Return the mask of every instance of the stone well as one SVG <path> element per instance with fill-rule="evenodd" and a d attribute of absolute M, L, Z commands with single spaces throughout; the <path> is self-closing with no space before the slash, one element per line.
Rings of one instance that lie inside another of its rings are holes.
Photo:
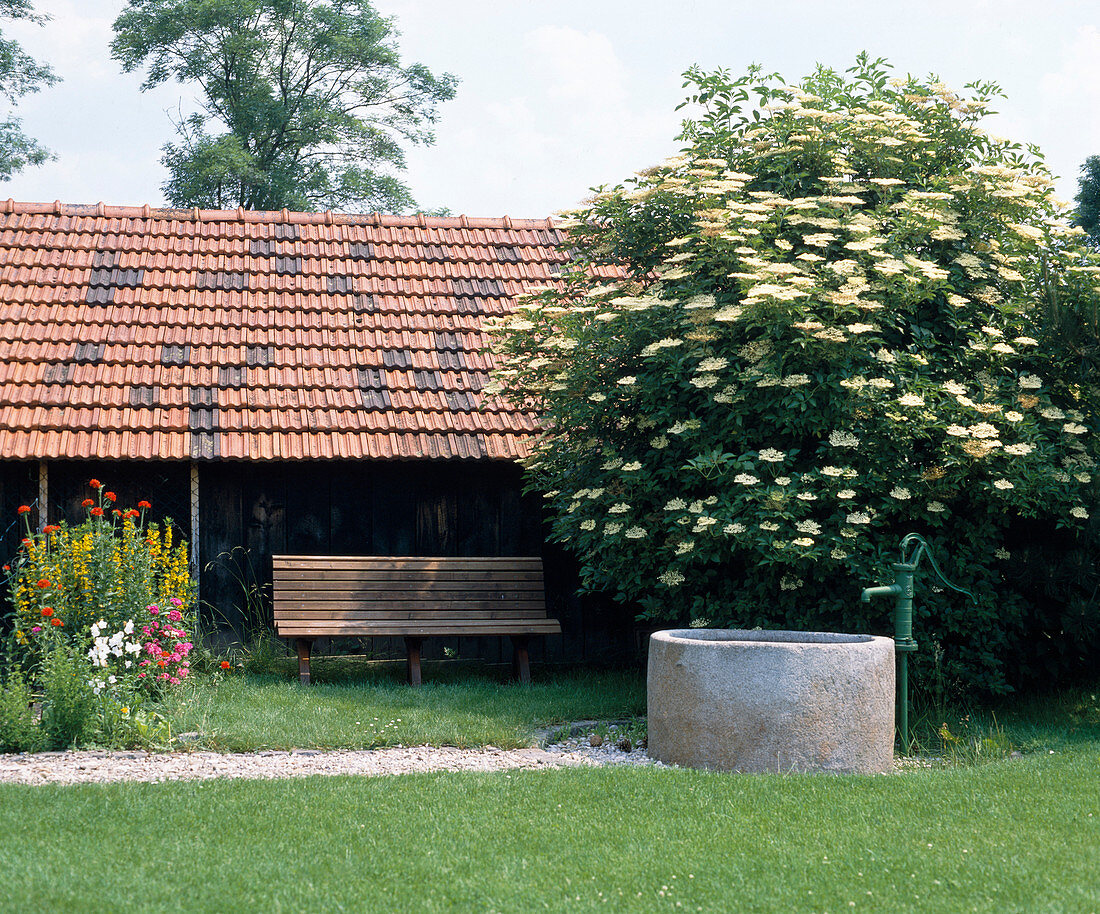
<path fill-rule="evenodd" d="M 718 629 L 683 629 L 657 632 L 651 636 L 648 667 L 648 753 L 662 762 L 690 767 L 747 772 L 821 771 L 869 773 L 889 771 L 893 760 L 895 694 L 894 644 L 891 638 L 863 635 L 809 632 Z"/>

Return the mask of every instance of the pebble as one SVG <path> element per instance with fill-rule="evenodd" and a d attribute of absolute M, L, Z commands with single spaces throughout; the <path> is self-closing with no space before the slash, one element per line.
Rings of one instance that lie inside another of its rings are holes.
<path fill-rule="evenodd" d="M 463 749 L 451 747 L 393 747 L 371 750 L 268 750 L 251 753 L 221 753 L 206 751 L 154 753 L 132 752 L 76 751 L 10 755 L 0 755 L 0 782 L 30 785 L 123 782 L 128 781 L 154 782 L 222 778 L 268 779 L 322 775 L 351 775 L 374 776 L 443 771 L 493 771 L 612 765 L 652 765 L 664 767 L 637 748 L 625 753 L 610 745 L 591 746 L 587 737 L 575 737 L 547 747 L 506 750 L 494 747 Z"/>

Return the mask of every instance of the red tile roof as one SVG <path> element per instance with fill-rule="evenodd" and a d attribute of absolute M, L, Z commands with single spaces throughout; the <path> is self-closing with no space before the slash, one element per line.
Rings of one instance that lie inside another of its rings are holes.
<path fill-rule="evenodd" d="M 484 354 L 483 318 L 508 312 L 522 292 L 552 283 L 565 254 L 551 220 L 367 216 L 13 203 L 0 201 L 0 458 L 226 459 L 427 458 L 517 458 L 535 426 L 533 416 L 481 398 L 491 360 Z"/>

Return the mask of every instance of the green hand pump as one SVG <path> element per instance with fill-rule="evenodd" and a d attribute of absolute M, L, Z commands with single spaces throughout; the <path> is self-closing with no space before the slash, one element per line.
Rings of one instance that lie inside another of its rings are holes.
<path fill-rule="evenodd" d="M 938 578 L 948 587 L 975 600 L 973 594 L 949 582 L 936 563 L 929 544 L 919 534 L 909 533 L 900 542 L 901 561 L 891 566 L 895 573 L 894 584 L 866 588 L 862 591 L 861 602 L 870 602 L 872 597 L 891 596 L 895 598 L 894 622 L 895 626 L 894 638 L 898 661 L 899 721 L 903 751 L 909 753 L 908 721 L 908 655 L 917 649 L 917 643 L 912 636 L 913 604 L 915 590 L 914 577 L 921 558 L 926 554 Z"/>

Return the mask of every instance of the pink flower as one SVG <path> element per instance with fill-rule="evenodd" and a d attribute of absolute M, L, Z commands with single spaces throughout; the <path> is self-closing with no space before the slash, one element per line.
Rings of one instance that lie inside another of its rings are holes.
<path fill-rule="evenodd" d="M 179 679 L 175 677 L 171 677 L 169 680 L 170 684 L 174 685 L 178 685 L 181 681 Z"/>
<path fill-rule="evenodd" d="M 138 674 L 138 678 L 142 678 L 146 677 L 146 673 L 144 672 L 142 672 Z"/>
<path fill-rule="evenodd" d="M 177 610 L 174 609 L 169 612 L 167 616 L 170 621 L 178 621 L 182 618 L 182 614 Z"/>
<path fill-rule="evenodd" d="M 168 680 L 170 675 L 166 672 L 162 672 L 157 678 L 160 680 Z"/>
<path fill-rule="evenodd" d="M 160 611 L 156 605 L 150 605 L 146 608 L 151 615 L 158 615 Z"/>
<path fill-rule="evenodd" d="M 189 674 L 186 664 L 183 664 L 178 672 L 178 676 L 182 679 L 187 677 Z"/>
<path fill-rule="evenodd" d="M 184 603 L 178 598 L 172 597 L 174 598 L 170 598 L 170 603 L 177 607 L 181 607 Z"/>
<path fill-rule="evenodd" d="M 31 630 L 32 634 L 36 634 L 42 630 L 42 626 L 34 626 Z"/>

